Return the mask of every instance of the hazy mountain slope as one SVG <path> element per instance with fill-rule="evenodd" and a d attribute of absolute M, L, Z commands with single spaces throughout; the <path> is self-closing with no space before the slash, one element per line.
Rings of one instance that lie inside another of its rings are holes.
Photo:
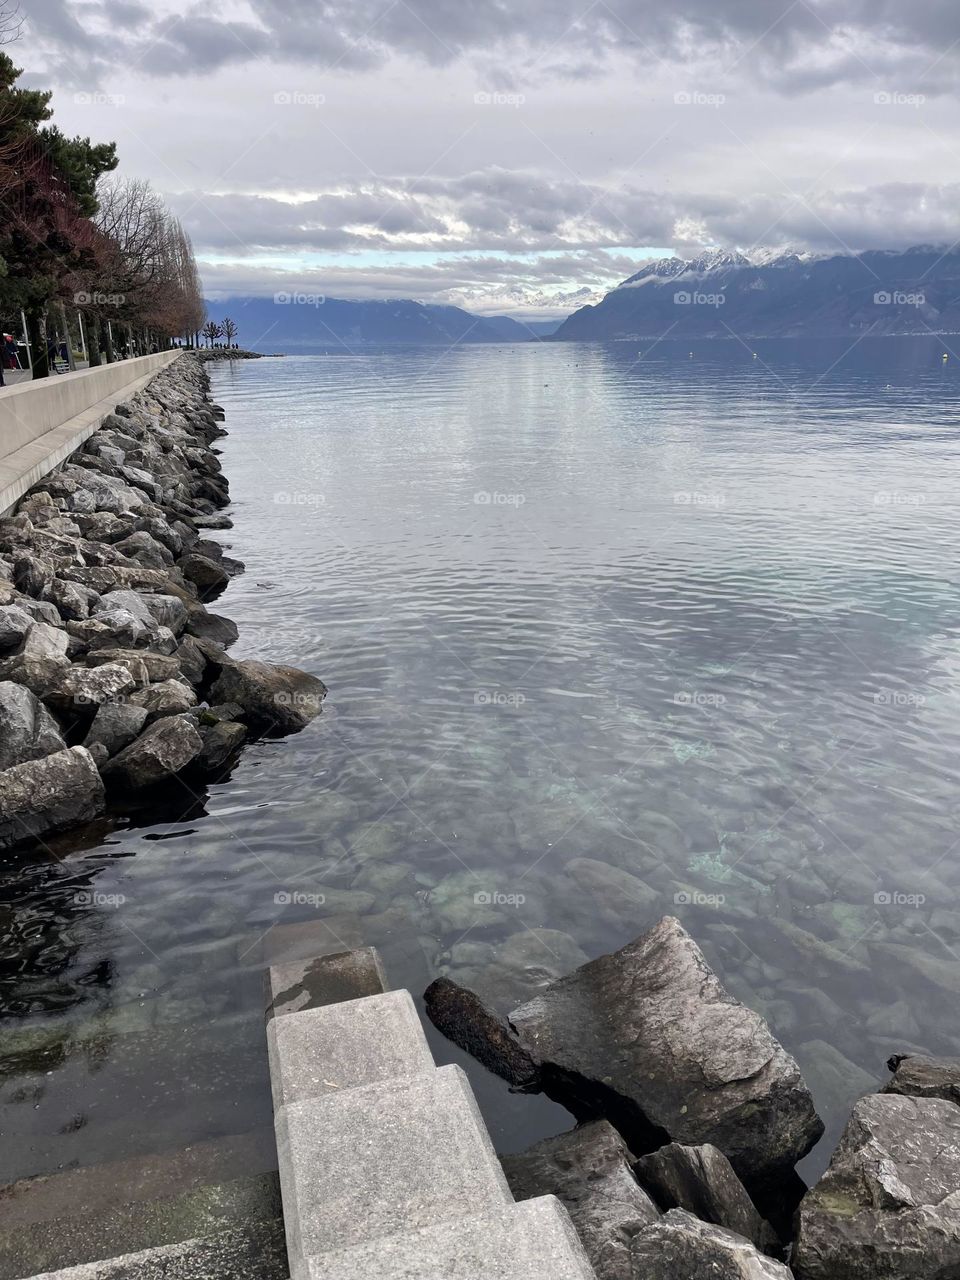
<path fill-rule="evenodd" d="M 553 332 L 559 322 L 538 322 L 528 325 L 503 316 L 479 317 L 457 307 L 418 303 L 411 300 L 341 300 L 305 293 L 289 292 L 272 298 L 234 297 L 207 303 L 209 313 L 216 321 L 227 315 L 239 325 L 238 339 L 243 346 L 271 351 L 302 351 L 389 344 L 429 344 L 448 345 L 460 342 L 525 342 Z"/>

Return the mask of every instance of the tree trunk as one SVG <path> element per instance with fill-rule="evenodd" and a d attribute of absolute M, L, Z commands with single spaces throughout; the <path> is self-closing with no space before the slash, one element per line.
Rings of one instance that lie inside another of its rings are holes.
<path fill-rule="evenodd" d="M 100 340 L 101 349 L 105 355 L 106 364 L 115 362 L 115 357 L 110 329 L 107 320 L 101 316 L 98 322 L 100 326 Z"/>
<path fill-rule="evenodd" d="M 70 331 L 66 309 L 62 301 L 59 305 L 59 312 L 62 320 L 68 364 L 70 371 L 75 371 L 77 366 L 74 353 L 73 343 Z"/>
<path fill-rule="evenodd" d="M 96 316 L 88 317 L 86 331 L 88 354 L 88 362 L 90 367 L 99 367 L 102 363 L 100 344 L 99 322 Z"/>
<path fill-rule="evenodd" d="M 33 380 L 50 376 L 49 362 L 46 343 L 42 325 L 43 309 L 39 308 L 25 311 L 27 326 L 27 340 L 30 346 L 33 374 Z"/>

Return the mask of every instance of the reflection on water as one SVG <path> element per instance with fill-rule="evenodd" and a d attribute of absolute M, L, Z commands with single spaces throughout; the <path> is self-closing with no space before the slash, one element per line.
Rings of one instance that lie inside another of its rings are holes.
<path fill-rule="evenodd" d="M 0 1178 L 253 1128 L 269 1115 L 260 1014 L 263 962 L 321 918 L 331 940 L 379 944 L 393 980 L 418 992 L 438 970 L 476 987 L 505 1010 L 551 977 L 628 940 L 667 911 L 681 916 L 730 990 L 763 1013 L 806 1071 L 829 1131 L 807 1168 L 819 1168 L 852 1097 L 885 1077 L 884 1058 L 899 1049 L 960 1053 L 960 1029 L 944 1015 L 960 989 L 957 824 L 958 765 L 957 368 L 935 341 L 865 341 L 852 351 L 780 342 L 656 347 L 541 345 L 299 357 L 216 368 L 215 394 L 228 410 L 223 460 L 235 495 L 234 552 L 248 565 L 222 602 L 242 628 L 237 654 L 298 663 L 331 687 L 323 717 L 295 739 L 252 746 L 225 782 L 8 871 L 0 885 L 0 994 L 3 1012 Z M 556 1107 L 513 1099 L 485 1080 L 481 1089 L 497 1143 L 514 1150 L 564 1122 Z"/>

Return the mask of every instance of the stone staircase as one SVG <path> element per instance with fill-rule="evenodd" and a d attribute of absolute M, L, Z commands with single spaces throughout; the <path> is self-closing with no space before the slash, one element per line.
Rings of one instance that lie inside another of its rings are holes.
<path fill-rule="evenodd" d="M 267 973 L 267 1042 L 275 1128 L 196 1144 L 183 1149 L 31 1178 L 0 1189 L 0 1280 L 318 1280 L 590 1280 L 594 1275 L 566 1211 L 552 1195 L 515 1204 L 466 1077 L 458 1066 L 435 1066 L 415 1005 L 407 991 L 387 991 L 381 958 L 372 947 L 293 960 L 288 950 Z"/>
<path fill-rule="evenodd" d="M 271 972 L 268 1041 L 288 1257 L 293 1280 L 494 1280 L 586 1280 L 594 1275 L 564 1208 L 551 1196 L 515 1204 L 464 1073 L 456 1066 L 436 1067 L 409 992 L 382 990 L 382 968 L 374 951 L 368 949 L 310 960 Z M 361 992 L 357 999 L 339 999 L 344 990 Z"/>

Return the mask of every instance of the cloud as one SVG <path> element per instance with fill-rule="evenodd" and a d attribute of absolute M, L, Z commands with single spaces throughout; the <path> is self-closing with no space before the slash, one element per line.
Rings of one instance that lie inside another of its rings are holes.
<path fill-rule="evenodd" d="M 878 83 L 890 75 L 933 93 L 954 89 L 960 34 L 960 10 L 952 0 L 922 0 L 906 6 L 899 0 L 801 0 L 773 5 L 767 0 L 683 0 L 665 7 L 660 0 L 600 0 L 586 8 L 581 0 L 531 0 L 521 5 L 488 0 L 460 6 L 443 0 L 330 0 L 321 6 L 285 0 L 259 0 L 255 8 L 175 2 L 151 21 L 131 22 L 132 0 L 104 0 L 75 9 L 94 23 L 101 17 L 113 35 L 104 59 L 114 56 L 119 42 L 147 74 L 178 76 L 263 60 L 308 64 L 319 71 L 368 71 L 395 56 L 411 57 L 426 66 L 441 66 L 476 57 L 528 79 L 547 73 L 575 77 L 600 74 L 610 55 L 627 53 L 640 68 L 656 63 L 705 68 L 727 77 L 759 79 L 783 92 L 807 92 L 832 83 Z M 34 33 L 69 64 L 80 25 L 61 0 L 32 0 L 30 18 Z"/>

